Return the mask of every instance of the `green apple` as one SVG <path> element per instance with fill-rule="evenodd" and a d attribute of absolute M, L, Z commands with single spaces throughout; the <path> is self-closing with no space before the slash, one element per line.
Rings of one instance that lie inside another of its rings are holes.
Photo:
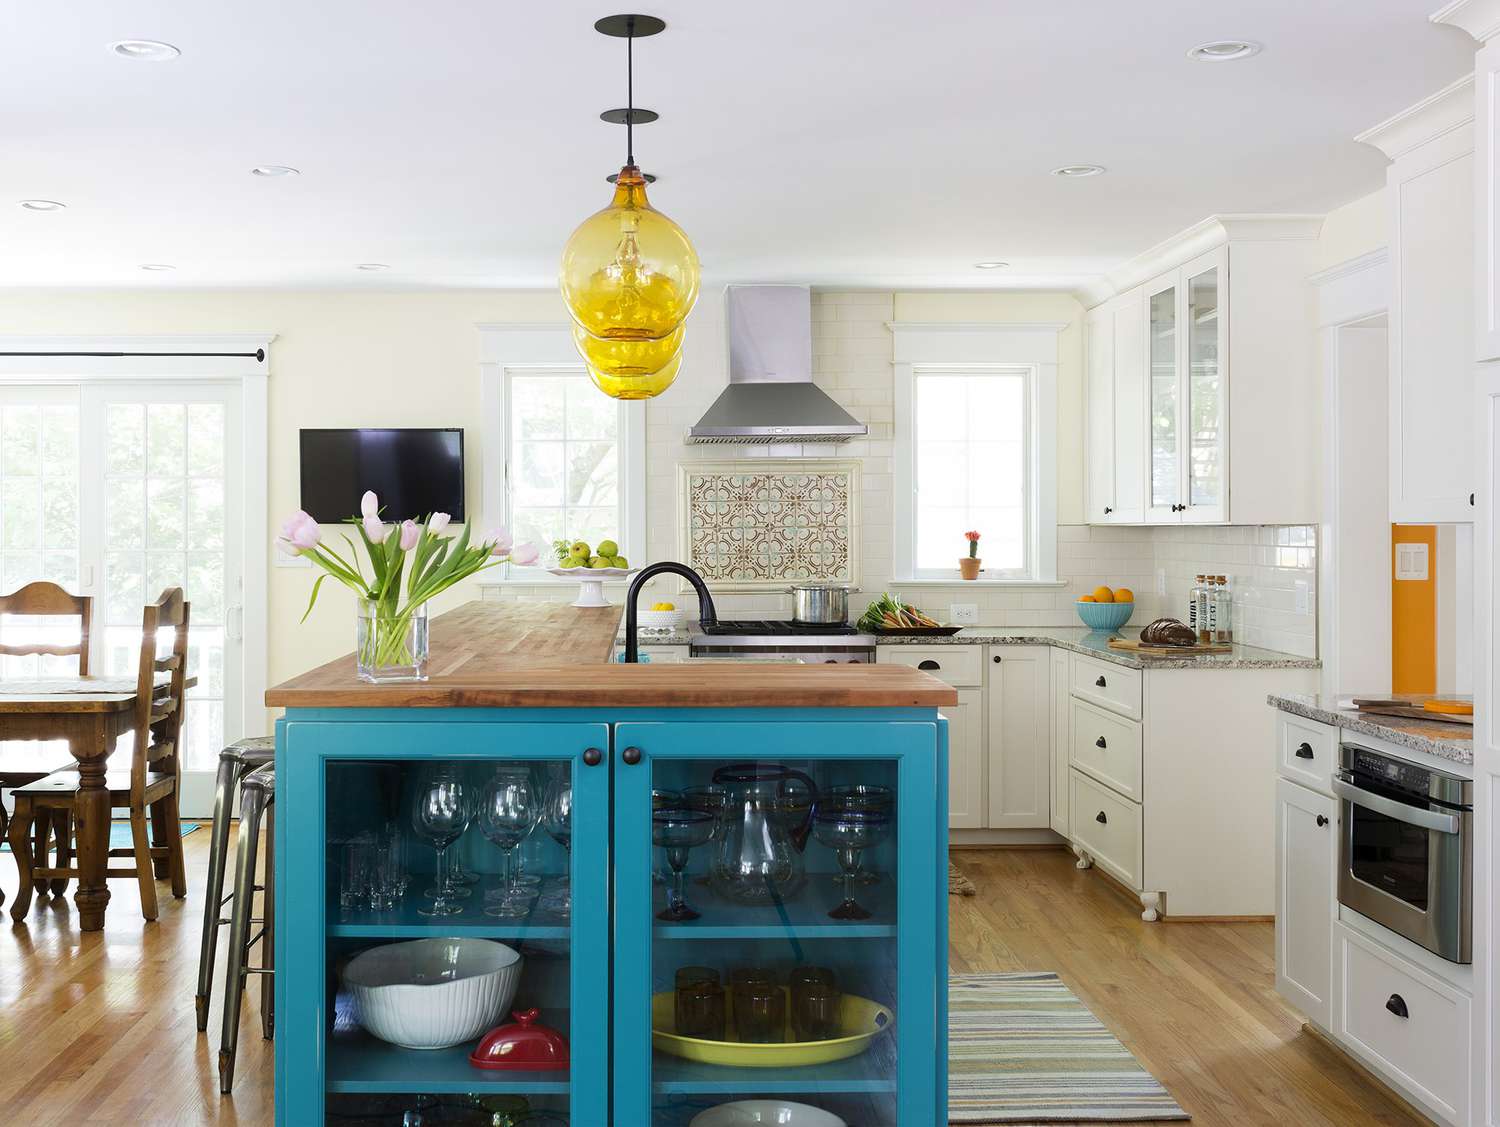
<path fill-rule="evenodd" d="M 603 569 L 608 568 L 612 565 L 609 560 L 599 556 L 594 556 L 589 559 L 587 566 L 592 569 Z"/>
<path fill-rule="evenodd" d="M 604 540 L 599 543 L 597 547 L 597 554 L 602 557 L 609 558 L 613 558 L 619 554 L 619 548 L 617 543 L 612 540 Z"/>
<path fill-rule="evenodd" d="M 580 541 L 576 541 L 571 545 L 570 552 L 571 556 L 581 561 L 587 561 L 592 555 L 590 547 L 586 542 Z"/>
<path fill-rule="evenodd" d="M 578 568 L 585 565 L 585 561 L 579 559 L 570 555 L 570 556 L 561 561 L 559 567 L 566 569 Z"/>
<path fill-rule="evenodd" d="M 611 566 L 617 568 L 624 569 L 629 567 L 627 558 L 623 556 L 617 555 L 611 559 Z"/>

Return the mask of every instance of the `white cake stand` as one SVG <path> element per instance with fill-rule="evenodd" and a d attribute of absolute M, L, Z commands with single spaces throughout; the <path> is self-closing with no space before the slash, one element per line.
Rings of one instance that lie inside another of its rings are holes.
<path fill-rule="evenodd" d="M 580 589 L 577 599 L 570 605 L 583 608 L 602 607 L 610 605 L 604 595 L 603 584 L 606 580 L 624 578 L 636 572 L 639 568 L 604 568 L 594 569 L 582 567 L 572 568 L 548 567 L 546 571 L 556 576 L 579 580 Z"/>

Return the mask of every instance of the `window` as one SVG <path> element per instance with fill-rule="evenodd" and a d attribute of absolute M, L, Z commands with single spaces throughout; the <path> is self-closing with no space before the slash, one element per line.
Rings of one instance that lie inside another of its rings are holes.
<path fill-rule="evenodd" d="M 1020 578 L 1027 574 L 1028 547 L 1027 392 L 1029 369 L 985 369 L 917 368 L 913 376 L 913 441 L 915 504 L 914 577 L 954 572 L 956 556 L 967 550 L 961 534 L 970 528 L 982 532 L 981 550 L 987 575 Z"/>
<path fill-rule="evenodd" d="M 895 582 L 961 582 L 957 560 L 967 553 L 966 530 L 980 531 L 981 582 L 1056 583 L 1056 388 L 1058 324 L 911 324 L 893 323 L 894 415 L 893 571 Z"/>

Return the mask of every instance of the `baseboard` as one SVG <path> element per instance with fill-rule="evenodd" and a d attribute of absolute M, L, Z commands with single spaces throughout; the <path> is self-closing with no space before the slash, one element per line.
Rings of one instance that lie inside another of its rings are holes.
<path fill-rule="evenodd" d="M 1066 847 L 1068 841 L 1049 829 L 957 829 L 949 831 L 949 848 L 992 848 L 997 847 L 1018 848 L 1022 847 L 1045 848 Z"/>
<path fill-rule="evenodd" d="M 1275 919 L 1274 915 L 1197 915 L 1169 916 L 1163 913 L 1159 922 L 1220 924 L 1253 923 L 1274 923 Z"/>

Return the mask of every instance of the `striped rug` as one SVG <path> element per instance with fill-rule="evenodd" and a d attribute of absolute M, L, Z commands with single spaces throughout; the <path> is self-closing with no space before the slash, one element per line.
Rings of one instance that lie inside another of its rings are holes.
<path fill-rule="evenodd" d="M 1006 973 L 949 976 L 949 1123 L 958 1124 L 1112 1122 L 1146 1120 L 1186 1120 L 1190 1117 L 1054 973 Z"/>

